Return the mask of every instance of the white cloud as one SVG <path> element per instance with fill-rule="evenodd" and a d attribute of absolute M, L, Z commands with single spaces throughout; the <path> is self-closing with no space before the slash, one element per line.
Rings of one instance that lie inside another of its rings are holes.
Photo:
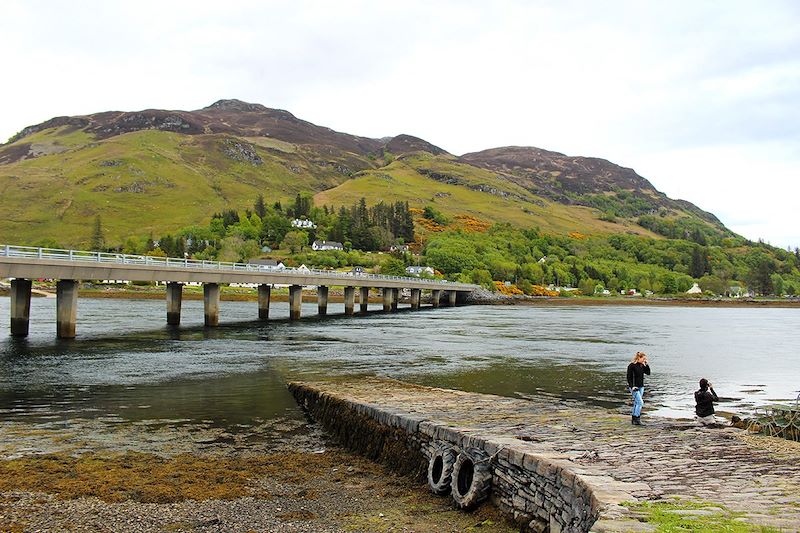
<path fill-rule="evenodd" d="M 800 168 L 800 120 L 800 10 L 794 2 L 602 2 L 405 2 L 391 5 L 362 1 L 322 2 L 239 2 L 226 4 L 198 1 L 116 3 L 95 1 L 68 4 L 36 1 L 6 1 L 0 7 L 0 45 L 4 51 L 4 83 L 0 84 L 0 139 L 53 116 L 149 108 L 198 109 L 220 98 L 238 98 L 289 110 L 301 118 L 350 133 L 376 137 L 404 132 L 417 135 L 456 154 L 503 145 L 534 145 L 571 154 L 598 156 L 635 169 L 659 188 L 715 213 L 734 229 L 753 239 L 762 237 L 778 245 L 800 245 L 790 201 L 798 192 L 793 179 Z M 741 196 L 719 191 L 749 191 L 740 207 Z"/>

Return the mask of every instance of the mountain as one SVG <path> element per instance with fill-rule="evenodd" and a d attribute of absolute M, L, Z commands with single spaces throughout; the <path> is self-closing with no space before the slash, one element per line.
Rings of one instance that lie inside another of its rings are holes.
<path fill-rule="evenodd" d="M 130 236 L 157 235 L 191 225 L 207 223 L 214 211 L 249 208 L 260 193 L 269 203 L 287 200 L 304 191 L 314 192 L 317 205 L 350 205 L 364 195 L 368 202 L 407 200 L 413 208 L 433 205 L 447 216 L 464 215 L 490 222 L 508 222 L 521 227 L 537 226 L 548 232 L 614 233 L 623 232 L 654 236 L 652 224 L 641 225 L 639 217 L 649 216 L 667 220 L 689 220 L 719 234 L 730 232 L 712 215 L 687 202 L 670 199 L 633 171 L 601 159 L 568 156 L 535 148 L 503 147 L 457 156 L 422 139 L 405 134 L 377 139 L 346 134 L 299 119 L 289 112 L 237 100 L 222 100 L 196 111 L 147 110 L 135 112 L 111 111 L 82 116 L 58 117 L 23 129 L 0 148 L 0 241 L 13 243 L 53 241 L 64 246 L 85 246 L 91 236 L 93 219 L 100 215 L 108 242 L 119 242 Z"/>

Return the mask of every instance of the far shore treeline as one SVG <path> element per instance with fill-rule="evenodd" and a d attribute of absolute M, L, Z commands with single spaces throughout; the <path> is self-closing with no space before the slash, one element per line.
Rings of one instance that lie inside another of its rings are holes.
<path fill-rule="evenodd" d="M 544 234 L 538 228 L 522 229 L 503 223 L 491 224 L 466 215 L 449 218 L 430 205 L 422 209 L 410 208 L 408 202 L 382 203 L 368 206 L 364 198 L 350 206 L 315 206 L 311 194 L 300 193 L 285 207 L 279 200 L 269 205 L 260 194 L 251 207 L 214 213 L 207 226 L 190 226 L 172 234 L 129 237 L 124 242 L 112 245 L 105 242 L 101 219 L 96 218 L 92 238 L 92 249 L 135 254 L 235 261 L 266 257 L 282 260 L 287 266 L 304 264 L 314 268 L 349 268 L 360 266 L 389 275 L 403 275 L 408 265 L 431 266 L 437 277 L 478 284 L 492 290 L 530 295 L 559 294 L 599 295 L 633 291 L 642 294 L 670 295 L 685 294 L 696 282 L 704 295 L 741 296 L 794 296 L 800 294 L 800 250 L 785 250 L 725 233 L 694 228 L 679 228 L 647 217 L 639 223 L 662 230 L 665 239 L 623 234 L 584 235 L 576 232 L 565 235 Z M 310 246 L 316 239 L 340 242 L 342 250 L 312 251 Z M 42 241 L 38 245 L 59 246 L 56 242 Z"/>

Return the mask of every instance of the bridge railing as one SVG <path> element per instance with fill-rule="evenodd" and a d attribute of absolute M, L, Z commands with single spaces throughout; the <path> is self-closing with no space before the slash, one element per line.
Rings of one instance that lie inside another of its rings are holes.
<path fill-rule="evenodd" d="M 434 285 L 453 285 L 446 280 L 433 280 L 422 278 L 402 276 L 389 276 L 377 274 L 283 267 L 245 263 L 203 260 L 101 252 L 32 247 L 0 244 L 0 256 L 21 258 L 129 265 L 138 265 L 160 267 L 230 271 L 261 272 L 283 272 L 291 274 L 328 276 L 346 279 L 354 277 L 381 280 L 399 280 Z"/>

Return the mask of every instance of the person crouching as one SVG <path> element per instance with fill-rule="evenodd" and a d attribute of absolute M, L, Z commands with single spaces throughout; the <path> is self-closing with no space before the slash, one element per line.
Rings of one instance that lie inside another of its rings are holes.
<path fill-rule="evenodd" d="M 716 422 L 714 414 L 715 412 L 713 402 L 719 401 L 711 383 L 706 378 L 702 378 L 699 383 L 700 389 L 694 393 L 696 405 L 696 418 L 698 425 L 707 426 L 715 424 Z"/>

